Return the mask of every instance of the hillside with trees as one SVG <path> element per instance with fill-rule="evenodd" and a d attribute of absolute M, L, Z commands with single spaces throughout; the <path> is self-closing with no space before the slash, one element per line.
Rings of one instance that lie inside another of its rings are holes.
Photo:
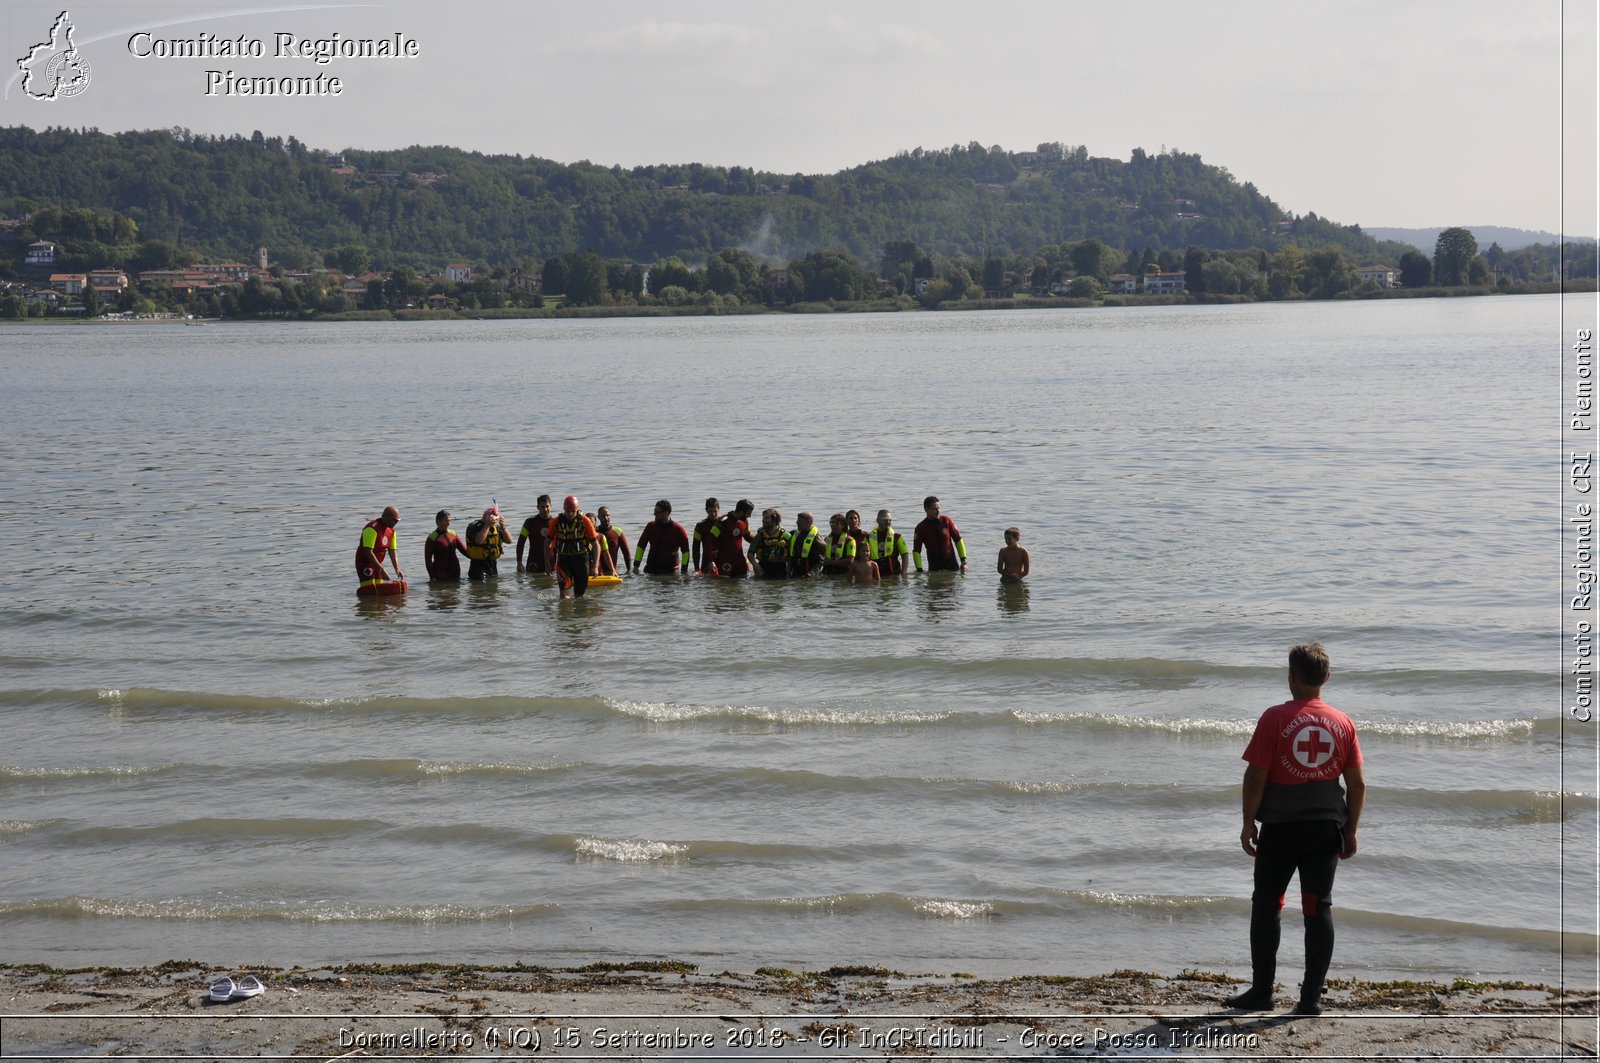
<path fill-rule="evenodd" d="M 875 264 L 892 241 L 909 241 L 932 255 L 1012 258 L 1086 238 L 1129 251 L 1172 252 L 1195 246 L 1221 251 L 1340 248 L 1354 260 L 1397 260 L 1404 249 L 1311 214 L 1291 217 L 1256 188 L 1194 154 L 1135 150 L 1127 160 L 1090 157 L 1084 147 L 1045 143 L 1032 152 L 1010 152 L 978 144 L 909 152 L 828 175 L 774 174 L 737 166 L 657 165 L 627 169 L 519 156 L 490 156 L 448 147 L 328 153 L 291 138 L 199 135 L 180 129 L 116 133 L 12 127 L 0 129 L 0 211 L 23 217 L 42 208 L 110 212 L 133 220 L 140 244 L 184 249 L 202 258 L 251 260 L 261 245 L 288 268 L 321 262 L 337 247 L 354 268 L 426 268 L 457 258 L 488 269 L 534 266 L 555 256 L 590 250 L 607 261 L 652 262 L 673 256 L 698 266 L 723 249 L 740 247 L 761 261 L 784 262 L 821 249 L 836 249 Z"/>

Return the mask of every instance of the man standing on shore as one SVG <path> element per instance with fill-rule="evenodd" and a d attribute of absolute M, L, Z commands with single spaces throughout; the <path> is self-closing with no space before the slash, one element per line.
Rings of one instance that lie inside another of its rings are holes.
<path fill-rule="evenodd" d="M 1289 653 L 1288 685 L 1293 699 L 1268 709 L 1261 717 L 1243 756 L 1248 765 L 1243 778 L 1241 846 L 1255 860 L 1250 929 L 1252 980 L 1250 989 L 1226 999 L 1227 1006 L 1247 1010 L 1271 1009 L 1282 910 L 1289 881 L 1298 871 L 1305 930 L 1306 972 L 1295 1014 L 1317 1015 L 1334 944 L 1331 891 L 1338 864 L 1357 852 L 1357 825 L 1362 813 L 1366 789 L 1360 745 L 1351 718 L 1320 700 L 1321 689 L 1331 673 L 1329 658 L 1320 643 L 1294 646 Z"/>

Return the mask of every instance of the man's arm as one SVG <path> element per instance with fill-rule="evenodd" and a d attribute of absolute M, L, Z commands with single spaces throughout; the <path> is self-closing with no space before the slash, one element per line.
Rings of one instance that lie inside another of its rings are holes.
<path fill-rule="evenodd" d="M 636 548 L 631 567 L 631 571 L 638 571 L 645 557 L 647 545 L 654 539 L 649 524 L 641 532 L 635 542 Z"/>
<path fill-rule="evenodd" d="M 1341 859 L 1347 859 L 1357 852 L 1357 828 L 1364 805 L 1366 786 L 1362 764 L 1347 765 L 1342 774 L 1346 789 L 1346 800 L 1348 808 L 1348 817 L 1345 828 L 1345 846 L 1340 855 Z"/>
<path fill-rule="evenodd" d="M 1252 857 L 1257 856 L 1258 835 L 1256 819 L 1264 794 L 1268 774 L 1266 770 L 1249 764 L 1244 774 L 1242 786 L 1242 803 L 1243 825 L 1240 836 L 1241 845 L 1246 854 Z"/>

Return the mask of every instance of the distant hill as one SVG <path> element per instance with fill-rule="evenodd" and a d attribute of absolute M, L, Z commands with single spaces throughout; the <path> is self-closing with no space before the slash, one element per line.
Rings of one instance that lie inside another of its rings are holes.
<path fill-rule="evenodd" d="M 1563 242 L 1561 235 L 1540 230 L 1530 230 L 1493 226 L 1462 226 L 1472 232 L 1481 251 L 1498 242 L 1502 250 L 1511 252 L 1536 244 L 1558 244 Z M 1444 227 L 1423 229 L 1409 228 L 1375 228 L 1362 230 L 1377 240 L 1408 244 L 1431 256 L 1434 252 L 1438 236 Z M 1567 237 L 1567 242 L 1594 243 L 1593 237 Z"/>
<path fill-rule="evenodd" d="M 843 248 L 867 263 L 877 262 L 890 241 L 912 241 L 925 252 L 982 257 L 1033 253 L 1039 248 L 1092 237 L 1125 252 L 1204 249 L 1341 248 L 1360 261 L 1397 260 L 1403 248 L 1313 214 L 1292 217 L 1258 189 L 1194 154 L 1133 152 L 1128 159 L 1091 158 L 1083 147 L 1048 143 L 1026 153 L 977 144 L 911 152 L 826 175 L 782 174 L 694 163 L 625 168 L 518 156 L 488 156 L 447 146 L 327 153 L 288 137 L 196 135 L 181 129 L 128 132 L 0 127 L 0 213 L 50 206 L 114 211 L 135 221 L 141 241 L 162 241 L 213 259 L 253 260 L 262 245 L 280 262 L 319 260 L 327 249 L 346 248 L 378 268 L 435 266 L 448 260 L 507 267 L 537 264 L 554 255 L 591 249 L 607 260 L 651 261 L 674 254 L 691 263 L 733 246 L 775 263 L 824 248 Z"/>

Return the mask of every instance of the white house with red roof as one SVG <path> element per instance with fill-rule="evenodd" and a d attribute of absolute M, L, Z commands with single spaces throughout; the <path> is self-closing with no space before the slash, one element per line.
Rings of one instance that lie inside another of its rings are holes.
<path fill-rule="evenodd" d="M 1392 288 L 1398 285 L 1398 271 L 1393 267 L 1378 265 L 1359 267 L 1355 272 L 1364 281 L 1370 280 L 1381 288 Z"/>

